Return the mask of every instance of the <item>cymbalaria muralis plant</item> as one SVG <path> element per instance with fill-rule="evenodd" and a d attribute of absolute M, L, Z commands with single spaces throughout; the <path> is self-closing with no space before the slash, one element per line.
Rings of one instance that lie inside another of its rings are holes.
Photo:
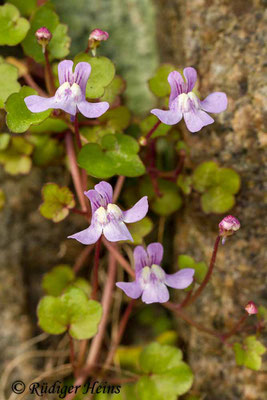
<path fill-rule="evenodd" d="M 193 382 L 193 374 L 188 364 L 182 361 L 182 352 L 177 347 L 177 335 L 174 327 L 168 331 L 172 335 L 157 335 L 152 324 L 160 323 L 162 314 L 183 320 L 195 328 L 232 348 L 238 365 L 257 370 L 261 368 L 261 359 L 264 349 L 258 338 L 263 328 L 264 307 L 258 307 L 249 298 L 243 309 L 241 318 L 229 323 L 233 329 L 217 331 L 191 319 L 189 307 L 201 297 L 212 276 L 220 243 L 227 242 L 220 251 L 227 252 L 228 242 L 236 240 L 240 223 L 236 217 L 226 214 L 233 208 L 240 185 L 240 178 L 236 171 L 208 160 L 195 167 L 186 138 L 198 131 L 198 141 L 206 132 L 206 127 L 215 121 L 206 113 L 223 113 L 227 107 L 227 95 L 222 92 L 214 92 L 201 101 L 195 89 L 197 74 L 193 67 L 184 68 L 183 73 L 174 65 L 169 72 L 162 65 L 148 83 L 152 93 L 159 97 L 159 109 L 147 110 L 147 117 L 133 119 L 122 96 L 126 86 L 122 76 L 117 75 L 113 61 L 101 55 L 101 48 L 108 45 L 112 39 L 107 32 L 96 28 L 89 36 L 88 47 L 72 59 L 68 56 L 70 41 L 66 29 L 49 4 L 27 9 L 28 21 L 13 4 L 0 5 L 0 44 L 10 46 L 21 45 L 25 55 L 23 59 L 8 58 L 0 60 L 0 106 L 6 116 L 5 130 L 0 135 L 0 162 L 7 173 L 13 175 L 28 174 L 33 166 L 45 168 L 52 164 L 66 167 L 73 181 L 66 186 L 61 186 L 56 182 L 47 182 L 43 188 L 40 212 L 43 217 L 57 223 L 69 217 L 66 230 L 67 246 L 78 246 L 81 252 L 73 265 L 57 265 L 45 275 L 42 285 L 46 295 L 40 299 L 37 310 L 39 328 L 52 335 L 66 335 L 68 339 L 70 366 L 67 358 L 60 358 L 66 367 L 60 377 L 72 380 L 73 385 L 83 385 L 89 377 L 116 382 L 126 400 L 154 398 L 173 400 L 189 391 Z M 172 253 L 172 233 L 163 228 L 176 213 L 182 213 L 182 206 L 186 196 L 193 202 L 196 198 L 204 214 L 218 214 L 218 231 L 209 263 L 194 260 L 190 255 L 179 255 L 178 262 L 171 267 Z M 129 318 L 135 318 L 135 325 L 141 324 L 137 317 L 144 311 L 150 313 L 150 344 L 147 335 L 132 357 L 131 345 L 120 347 Z M 0 207 L 5 207 L 5 194 L 0 191 Z M 73 399 L 76 394 L 73 390 L 66 395 L 67 400 Z M 169 96 L 169 110 L 164 106 Z M 114 361 L 121 368 L 112 368 Z M 56 241 L 51 228 L 51 240 Z M 157 315 L 151 311 L 156 305 Z M 171 162 L 165 163 L 171 153 Z M 112 398 L 106 392 L 104 399 Z M 237 342 L 231 341 L 235 335 Z M 135 317 L 131 313 L 134 307 Z"/>

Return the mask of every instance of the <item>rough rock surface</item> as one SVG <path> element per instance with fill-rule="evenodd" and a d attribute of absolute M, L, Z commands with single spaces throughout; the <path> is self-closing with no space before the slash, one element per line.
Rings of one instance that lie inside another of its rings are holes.
<path fill-rule="evenodd" d="M 223 330 L 230 329 L 232 323 L 242 315 L 242 308 L 250 299 L 259 304 L 266 302 L 266 267 L 264 263 L 264 233 L 265 229 L 264 190 L 265 172 L 264 167 L 264 147 L 266 147 L 266 134 L 264 137 L 264 121 L 266 124 L 266 72 L 266 32 L 266 2 L 255 0 L 192 0 L 188 1 L 172 0 L 158 0 L 158 39 L 161 61 L 175 63 L 180 67 L 193 66 L 199 71 L 199 89 L 203 97 L 214 91 L 224 91 L 228 94 L 229 104 L 227 111 L 215 117 L 217 123 L 195 135 L 186 133 L 185 137 L 192 150 L 192 161 L 195 165 L 205 160 L 218 161 L 221 166 L 234 168 L 241 174 L 242 186 L 237 198 L 237 204 L 231 212 L 241 220 L 241 230 L 226 242 L 225 246 L 219 249 L 215 272 L 211 282 L 202 297 L 188 311 L 196 320 L 201 321 L 204 325 Z M 216 340 L 200 333 L 194 329 L 186 328 L 182 322 L 179 326 L 189 342 L 188 349 L 189 362 L 196 374 L 194 390 L 209 400 L 263 400 L 266 395 L 266 377 L 263 372 L 254 372 L 236 367 L 231 349 L 226 349 Z M 198 195 L 196 200 L 187 204 L 183 216 L 178 218 L 175 247 L 180 254 L 190 254 L 198 260 L 209 260 L 220 216 L 204 216 L 200 209 Z"/>

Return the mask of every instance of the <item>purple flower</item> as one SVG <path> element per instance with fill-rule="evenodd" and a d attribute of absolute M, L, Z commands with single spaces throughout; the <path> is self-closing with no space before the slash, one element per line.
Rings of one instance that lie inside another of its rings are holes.
<path fill-rule="evenodd" d="M 256 314 L 258 313 L 258 309 L 256 305 L 253 301 L 250 301 L 245 307 L 246 312 L 250 315 Z"/>
<path fill-rule="evenodd" d="M 104 31 L 100 29 L 95 29 L 90 33 L 89 37 L 89 41 L 91 39 L 98 41 L 106 41 L 109 37 L 109 36 L 108 32 Z"/>
<path fill-rule="evenodd" d="M 117 205 L 112 203 L 113 191 L 112 187 L 108 182 L 102 181 L 95 186 L 95 190 L 90 190 L 84 193 L 89 199 L 91 203 L 92 213 L 91 225 L 86 229 L 68 237 L 69 238 L 73 238 L 86 245 L 95 243 L 100 237 L 102 232 L 108 241 L 114 242 L 124 240 L 129 240 L 133 241 L 133 239 L 125 224 L 126 223 L 131 223 L 136 222 L 144 218 L 148 211 L 148 205 L 147 196 L 145 196 L 138 201 L 132 208 L 127 211 L 122 211 Z"/>
<path fill-rule="evenodd" d="M 219 224 L 219 234 L 222 238 L 222 244 L 224 244 L 226 240 L 227 237 L 233 235 L 235 231 L 236 231 L 241 228 L 239 227 L 241 226 L 239 220 L 233 216 L 231 215 L 229 215 L 223 218 L 223 219 Z"/>
<path fill-rule="evenodd" d="M 29 96 L 24 99 L 26 105 L 30 111 L 35 113 L 44 111 L 50 109 L 60 109 L 68 113 L 72 116 L 76 116 L 77 108 L 86 118 L 97 118 L 106 112 L 110 105 L 106 102 L 90 103 L 86 101 L 86 86 L 91 70 L 90 64 L 86 62 L 81 62 L 76 65 L 74 73 L 73 72 L 73 61 L 69 60 L 64 60 L 58 64 L 58 74 L 60 86 L 57 90 L 54 97 L 46 98 L 35 95 Z"/>
<path fill-rule="evenodd" d="M 147 251 L 141 246 L 137 246 L 134 251 L 136 277 L 135 281 L 130 283 L 120 282 L 116 283 L 116 286 L 122 289 L 125 293 L 128 296 L 135 299 L 142 295 L 142 301 L 147 304 L 158 302 L 163 303 L 169 301 L 169 292 L 166 286 L 178 289 L 183 289 L 189 286 L 193 282 L 194 269 L 188 268 L 183 269 L 173 274 L 166 274 L 160 266 L 163 255 L 163 246 L 159 243 L 152 243 L 147 247 Z"/>
<path fill-rule="evenodd" d="M 214 121 L 205 111 L 213 113 L 219 113 L 226 110 L 227 106 L 227 98 L 225 93 L 221 92 L 215 92 L 207 96 L 205 100 L 200 101 L 194 92 L 192 92 L 197 78 L 197 73 L 195 69 L 191 67 L 184 68 L 183 74 L 187 82 L 185 82 L 180 73 L 176 71 L 171 72 L 168 77 L 168 81 L 171 87 L 171 92 L 169 100 L 169 110 L 165 111 L 166 110 L 155 109 L 151 110 L 151 113 L 157 116 L 160 121 L 168 125 L 176 125 L 183 117 L 189 131 L 194 132 L 201 130 L 201 128 L 214 122 Z"/>

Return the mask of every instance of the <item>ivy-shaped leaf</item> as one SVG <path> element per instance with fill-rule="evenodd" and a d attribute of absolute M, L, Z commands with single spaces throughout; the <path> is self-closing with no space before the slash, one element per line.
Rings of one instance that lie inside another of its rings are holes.
<path fill-rule="evenodd" d="M 11 3 L 19 9 L 20 13 L 24 16 L 28 16 L 36 9 L 37 5 L 37 0 L 8 0 L 9 3 Z"/>
<path fill-rule="evenodd" d="M 76 278 L 75 274 L 72 268 L 68 265 L 59 265 L 54 267 L 51 271 L 45 274 L 42 281 L 42 287 L 48 295 L 55 296 L 60 296 L 66 288 L 68 288 L 70 285 L 81 289 L 89 296 L 91 289 L 89 283 L 85 279 L 81 278 Z"/>
<path fill-rule="evenodd" d="M 49 117 L 39 124 L 34 126 L 33 124 L 29 129 L 30 133 L 58 133 L 62 132 L 68 128 L 68 126 L 65 121 L 61 120 L 62 119 L 51 118 Z"/>
<path fill-rule="evenodd" d="M 143 243 L 143 240 L 145 236 L 149 234 L 152 230 L 153 226 L 153 224 L 150 218 L 146 217 L 140 221 L 133 223 L 129 225 L 129 230 L 133 238 L 133 242 L 135 245 L 139 245 Z"/>
<path fill-rule="evenodd" d="M 20 89 L 20 85 L 17 80 L 18 78 L 18 69 L 14 66 L 8 63 L 0 61 L 0 108 L 4 108 L 4 104 L 7 99 L 11 94 L 19 91 Z"/>
<path fill-rule="evenodd" d="M 235 199 L 234 195 L 240 190 L 240 176 L 233 170 L 229 168 L 220 168 L 216 163 L 211 161 L 212 162 L 205 162 L 199 165 L 194 171 L 192 179 L 194 188 L 198 191 L 202 193 L 201 200 L 201 204 L 202 208 L 205 213 L 225 213 L 233 207 L 235 203 Z"/>
<path fill-rule="evenodd" d="M 110 105 L 113 104 L 118 97 L 118 96 L 122 94 L 126 88 L 126 83 L 121 76 L 116 75 L 109 85 L 105 88 L 104 94 L 101 98 L 101 101 L 107 101 Z"/>
<path fill-rule="evenodd" d="M 130 112 L 127 107 L 123 106 L 122 106 L 109 110 L 99 118 L 100 122 L 106 122 L 106 124 L 107 128 L 111 128 L 111 131 L 116 132 L 122 131 L 128 127 L 130 122 L 130 118 L 131 118 Z"/>
<path fill-rule="evenodd" d="M 33 145 L 25 139 L 21 137 L 12 137 L 7 148 L 4 150 L 0 151 L 0 163 L 4 165 L 4 170 L 8 173 L 12 175 L 25 174 L 29 173 L 30 169 L 31 169 L 32 163 L 30 156 L 33 150 Z"/>
<path fill-rule="evenodd" d="M 169 64 L 163 64 L 158 68 L 154 77 L 150 79 L 148 83 L 149 87 L 153 94 L 154 94 L 158 97 L 164 97 L 170 94 L 170 86 L 167 79 L 170 72 L 171 72 L 177 69 L 173 65 Z"/>
<path fill-rule="evenodd" d="M 51 109 L 46 111 L 38 113 L 32 113 L 27 107 L 23 99 L 28 96 L 38 94 L 35 90 L 27 86 L 23 86 L 18 93 L 11 94 L 7 100 L 5 108 L 7 112 L 6 121 L 8 127 L 12 132 L 19 133 L 25 132 L 31 125 L 36 125 L 40 123 L 46 119 L 50 115 Z"/>
<path fill-rule="evenodd" d="M 74 59 L 74 63 L 75 65 L 80 62 L 88 62 L 91 66 L 91 73 L 87 83 L 86 92 L 86 97 L 91 98 L 98 98 L 104 95 L 105 89 L 112 81 L 115 75 L 115 67 L 111 60 L 105 57 L 93 57 L 86 53 L 82 53 L 77 55 Z"/>
<path fill-rule="evenodd" d="M 158 343 L 152 343 L 143 350 L 140 356 L 140 366 L 145 376 L 141 377 L 137 385 L 138 392 L 141 400 L 150 399 L 151 393 L 153 393 L 153 399 L 155 398 L 160 400 L 164 398 L 174 400 L 179 396 L 184 394 L 191 388 L 193 381 L 193 375 L 191 369 L 186 363 L 182 361 L 182 352 L 175 347 L 166 345 L 161 345 Z"/>
<path fill-rule="evenodd" d="M 52 34 L 52 38 L 48 45 L 48 49 L 49 53 L 51 59 L 60 59 L 65 57 L 69 54 L 70 39 L 67 35 L 67 27 L 64 25 L 59 23 L 59 19 L 56 13 L 51 9 L 51 5 L 47 4 L 38 8 L 34 13 L 31 20 L 31 26 L 29 31 L 26 37 L 22 43 L 23 48 L 25 53 L 39 63 L 44 61 L 44 55 L 41 47 L 38 43 L 35 37 L 35 32 L 41 27 L 45 26 Z"/>
<path fill-rule="evenodd" d="M 52 183 L 48 183 L 43 187 L 42 192 L 42 196 L 44 201 L 40 207 L 40 212 L 45 218 L 53 220 L 53 222 L 59 222 L 66 218 L 69 214 L 69 210 L 75 206 L 75 202 L 74 197 L 71 191 L 66 187 L 60 187 L 56 184 Z"/>
<path fill-rule="evenodd" d="M 12 4 L 8 3 L 0 7 L 0 45 L 5 45 L 14 46 L 21 42 L 25 37 L 30 27 L 29 21 L 21 17 L 18 9 Z"/>
<path fill-rule="evenodd" d="M 95 335 L 102 315 L 102 307 L 97 301 L 89 300 L 83 290 L 76 287 L 70 287 L 64 294 L 59 297 L 47 296 L 43 297 L 39 303 L 37 311 L 38 319 L 40 327 L 46 332 L 57 335 L 63 333 L 68 330 L 71 336 L 76 339 L 89 339 Z"/>
<path fill-rule="evenodd" d="M 130 177 L 135 177 L 144 174 L 145 168 L 142 162 L 137 154 L 139 150 L 139 146 L 135 139 L 126 135 L 118 133 L 116 134 L 105 135 L 102 140 L 100 145 L 93 143 L 85 145 L 78 154 L 78 162 L 80 166 L 86 170 L 88 174 L 97 178 L 107 178 L 116 175 L 122 175 Z"/>
<path fill-rule="evenodd" d="M 266 352 L 266 348 L 261 342 L 257 340 L 256 336 L 250 336 L 245 339 L 243 345 L 239 343 L 235 343 L 233 347 L 235 355 L 237 366 L 244 366 L 250 369 L 258 371 L 261 368 L 262 362 L 261 356 Z"/>

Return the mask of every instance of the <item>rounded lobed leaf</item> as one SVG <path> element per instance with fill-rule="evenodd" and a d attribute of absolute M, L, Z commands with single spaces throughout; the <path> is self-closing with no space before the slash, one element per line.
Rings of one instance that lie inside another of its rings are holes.
<path fill-rule="evenodd" d="M 101 101 L 107 101 L 110 105 L 113 104 L 118 97 L 120 95 L 123 93 L 126 87 L 126 83 L 122 77 L 117 75 L 116 75 L 109 85 L 105 88 L 104 94 L 101 98 Z"/>
<path fill-rule="evenodd" d="M 8 3 L 0 7 L 0 45 L 5 45 L 14 46 L 20 43 L 25 37 L 30 27 L 29 23 L 26 19 L 21 17 L 18 9 L 12 4 Z"/>
<path fill-rule="evenodd" d="M 148 373 L 154 373 L 159 374 L 163 373 L 180 365 L 180 361 L 182 360 L 182 354 L 181 350 L 175 347 L 166 345 L 162 345 L 156 342 L 145 347 L 140 356 L 140 366 L 143 372 Z"/>
<path fill-rule="evenodd" d="M 170 94 L 170 86 L 167 79 L 169 74 L 176 69 L 173 65 L 169 64 L 162 64 L 157 70 L 155 76 L 148 81 L 149 87 L 153 94 L 154 94 L 159 97 L 164 97 Z"/>
<path fill-rule="evenodd" d="M 133 242 L 135 245 L 139 245 L 143 243 L 143 238 L 151 232 L 153 227 L 153 223 L 149 217 L 146 217 L 141 220 L 137 222 L 130 224 L 128 228 L 133 238 Z"/>
<path fill-rule="evenodd" d="M 59 222 L 68 216 L 69 210 L 75 206 L 75 202 L 74 197 L 71 191 L 66 187 L 60 187 L 56 184 L 52 183 L 47 183 L 43 188 L 42 192 L 43 202 L 40 207 L 40 212 L 45 218 L 53 220 L 53 222 Z"/>
<path fill-rule="evenodd" d="M 232 169 L 230 168 L 220 168 L 217 172 L 217 185 L 224 189 L 226 191 L 232 194 L 236 194 L 239 191 L 241 183 L 240 177 L 238 173 Z"/>
<path fill-rule="evenodd" d="M 36 9 L 37 5 L 37 0 L 8 0 L 9 3 L 11 3 L 19 9 L 20 13 L 24 16 L 28 16 Z"/>
<path fill-rule="evenodd" d="M 193 181 L 193 185 L 196 190 L 200 192 L 204 192 L 207 189 L 217 184 L 217 175 L 219 167 L 216 163 L 212 161 L 208 161 L 201 164 L 194 170 L 193 177 L 192 176 Z"/>
<path fill-rule="evenodd" d="M 233 195 L 231 193 L 227 192 L 221 187 L 216 187 L 216 186 L 207 190 L 201 197 L 201 205 L 204 212 L 208 214 L 209 213 L 214 213 L 219 214 L 224 213 L 228 211 L 233 207 L 235 203 L 235 199 Z"/>
<path fill-rule="evenodd" d="M 69 265 L 59 265 L 55 267 L 54 267 L 51 271 L 45 274 L 42 281 L 42 287 L 48 295 L 54 296 L 58 296 L 62 294 L 63 291 L 68 285 L 70 283 L 75 279 L 75 275 L 72 269 Z"/>
<path fill-rule="evenodd" d="M 18 92 L 20 89 L 20 85 L 17 80 L 18 78 L 18 69 L 14 66 L 8 63 L 2 62 L 0 60 L 0 108 L 4 108 L 4 104 L 9 96 L 13 93 Z"/>

